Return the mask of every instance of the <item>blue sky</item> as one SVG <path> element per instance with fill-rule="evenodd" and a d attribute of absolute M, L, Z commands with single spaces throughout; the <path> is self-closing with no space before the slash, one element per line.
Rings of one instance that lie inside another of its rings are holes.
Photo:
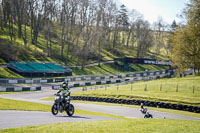
<path fill-rule="evenodd" d="M 181 13 L 184 7 L 185 8 L 187 2 L 188 4 L 190 0 L 120 0 L 120 2 L 126 6 L 129 10 L 134 9 L 143 14 L 145 19 L 149 21 L 151 24 L 156 21 L 157 21 L 158 17 L 158 16 L 162 16 L 163 20 L 168 23 L 170 24 L 175 20 L 178 22 L 182 21 L 177 17 L 177 14 L 181 14 Z"/>

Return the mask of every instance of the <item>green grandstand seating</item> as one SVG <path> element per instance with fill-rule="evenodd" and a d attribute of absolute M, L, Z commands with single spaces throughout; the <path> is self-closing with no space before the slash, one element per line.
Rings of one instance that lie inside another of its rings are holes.
<path fill-rule="evenodd" d="M 28 66 L 31 67 L 40 72 L 49 72 L 54 71 L 54 70 L 46 66 L 45 64 L 41 63 L 27 63 Z"/>
<path fill-rule="evenodd" d="M 28 66 L 24 63 L 20 63 L 14 62 L 16 63 L 10 63 L 18 69 L 22 71 L 31 72 L 36 71 L 34 69 Z"/>
<path fill-rule="evenodd" d="M 67 69 L 67 70 L 58 65 L 51 63 L 31 63 L 33 62 L 29 63 L 23 63 L 13 62 L 9 64 L 11 64 L 11 65 L 21 71 L 28 72 L 54 72 L 52 73 L 57 72 L 69 72 L 73 71 L 71 69 Z"/>
<path fill-rule="evenodd" d="M 50 68 L 58 72 L 65 72 L 67 71 L 63 68 L 59 66 L 52 63 L 46 63 L 45 65 Z"/>

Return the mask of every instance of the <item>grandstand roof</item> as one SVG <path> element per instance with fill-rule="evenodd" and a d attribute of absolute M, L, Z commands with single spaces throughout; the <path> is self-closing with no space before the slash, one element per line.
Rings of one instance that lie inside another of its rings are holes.
<path fill-rule="evenodd" d="M 53 63 L 39 63 L 31 62 L 25 63 L 13 62 L 9 64 L 15 69 L 22 72 L 70 72 L 73 70 L 69 69 L 65 69 L 60 66 Z"/>

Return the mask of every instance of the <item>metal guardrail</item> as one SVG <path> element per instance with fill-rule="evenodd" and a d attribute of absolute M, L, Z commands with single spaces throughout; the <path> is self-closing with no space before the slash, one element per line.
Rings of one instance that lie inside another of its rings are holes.
<path fill-rule="evenodd" d="M 88 81 L 95 80 L 100 81 L 98 80 L 114 79 L 121 78 L 119 79 L 134 77 L 144 77 L 151 76 L 153 79 L 155 76 L 159 78 L 159 77 L 163 77 L 163 74 L 166 77 L 173 77 L 175 73 L 174 69 L 173 71 L 162 70 L 164 71 L 156 71 L 140 72 L 128 73 L 118 74 L 104 75 L 106 74 L 98 75 L 86 75 L 76 76 L 72 76 L 65 78 L 46 79 L 13 79 L 0 79 L 0 84 L 36 84 L 49 83 L 53 83 L 67 81 Z"/>

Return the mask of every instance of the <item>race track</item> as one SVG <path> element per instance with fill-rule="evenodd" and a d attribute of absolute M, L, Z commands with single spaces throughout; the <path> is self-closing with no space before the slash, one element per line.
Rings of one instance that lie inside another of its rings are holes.
<path fill-rule="evenodd" d="M 25 126 L 29 126 L 45 124 L 61 123 L 66 122 L 72 122 L 85 121 L 104 120 L 109 120 L 114 119 L 116 118 L 104 117 L 87 115 L 75 115 L 71 117 L 69 117 L 64 113 L 61 114 L 61 113 L 56 116 L 54 116 L 49 112 L 30 111 L 18 111 L 4 110 L 6 111 L 1 110 L 0 113 L 0 129 L 13 128 L 15 128 Z"/>
<path fill-rule="evenodd" d="M 69 117 L 68 118 L 66 114 L 61 114 L 56 117 L 54 116 L 49 112 L 27 111 L 0 111 L 0 129 L 7 128 L 17 127 L 31 125 L 47 124 L 51 123 L 66 122 L 84 121 L 93 120 L 104 120 L 113 119 L 111 118 L 94 116 L 80 115 L 76 115 L 73 117 Z M 139 110 L 138 108 L 132 108 L 120 106 L 96 105 L 98 104 L 75 103 L 74 104 L 72 100 L 72 103 L 75 107 L 75 109 L 78 109 L 90 111 L 116 115 L 123 116 L 129 118 L 143 118 L 144 116 Z M 46 104 L 51 105 L 54 103 L 51 101 L 45 101 L 39 100 L 46 97 L 54 96 L 53 95 L 56 91 L 48 87 L 43 87 L 41 91 L 33 92 L 15 93 L 0 95 L 0 97 L 5 98 L 19 100 L 28 101 L 32 102 Z M 164 119 L 177 119 L 196 120 L 200 120 L 200 118 L 197 118 L 180 115 L 155 111 L 150 110 L 148 111 L 152 114 L 154 118 Z M 72 93 L 76 91 L 80 91 L 80 89 L 72 89 Z M 16 121 L 13 120 L 18 120 Z"/>

